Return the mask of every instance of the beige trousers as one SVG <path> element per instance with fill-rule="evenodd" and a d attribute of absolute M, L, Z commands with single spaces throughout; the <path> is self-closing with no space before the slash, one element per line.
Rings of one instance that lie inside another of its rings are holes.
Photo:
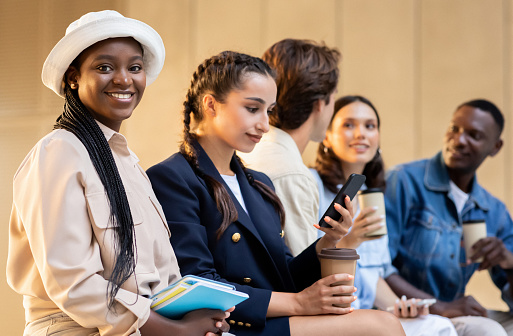
<path fill-rule="evenodd" d="M 92 329 L 84 328 L 64 313 L 56 313 L 30 323 L 25 326 L 24 336 L 95 336 L 99 336 L 99 332 L 97 328 Z"/>

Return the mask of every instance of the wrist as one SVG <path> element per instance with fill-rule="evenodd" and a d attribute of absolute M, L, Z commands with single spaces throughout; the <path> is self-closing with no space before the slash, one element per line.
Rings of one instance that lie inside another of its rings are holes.
<path fill-rule="evenodd" d="M 290 316 L 294 316 L 303 315 L 303 312 L 301 302 L 301 292 L 299 293 L 292 293 L 291 302 Z"/>
<path fill-rule="evenodd" d="M 430 313 L 443 316 L 446 306 L 446 302 L 441 301 L 437 300 L 437 302 L 430 307 Z"/>

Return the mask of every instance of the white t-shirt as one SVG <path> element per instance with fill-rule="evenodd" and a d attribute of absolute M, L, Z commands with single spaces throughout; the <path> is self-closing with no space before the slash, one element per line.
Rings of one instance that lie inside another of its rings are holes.
<path fill-rule="evenodd" d="M 469 195 L 461 190 L 451 179 L 450 181 L 450 195 L 452 195 L 454 201 L 457 209 L 458 213 L 461 214 L 465 204 L 469 198 Z"/>
<path fill-rule="evenodd" d="M 232 192 L 246 213 L 248 213 L 241 192 L 240 186 L 238 182 L 236 174 L 232 176 L 228 175 L 221 175 L 221 176 Z"/>

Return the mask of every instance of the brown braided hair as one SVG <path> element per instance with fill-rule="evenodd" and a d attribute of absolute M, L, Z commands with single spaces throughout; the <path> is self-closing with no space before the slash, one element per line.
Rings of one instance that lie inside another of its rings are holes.
<path fill-rule="evenodd" d="M 327 189 L 334 193 L 338 192 L 338 185 L 345 183 L 345 180 L 340 159 L 336 155 L 332 149 L 328 148 L 321 142 L 318 147 L 315 167 Z M 363 173 L 366 177 L 366 186 L 369 188 L 374 188 L 385 189 L 384 164 L 379 148 L 372 160 L 365 165 Z M 379 131 L 380 123 L 379 115 L 373 104 L 367 98 L 356 95 L 354 96 L 345 96 L 336 100 L 334 108 L 335 112 L 332 117 L 328 130 L 331 130 L 333 120 L 338 112 L 344 107 L 354 102 L 360 102 L 366 104 L 375 112 L 377 119 L 377 126 Z"/>
<path fill-rule="evenodd" d="M 224 51 L 206 60 L 198 66 L 192 77 L 190 86 L 183 104 L 183 117 L 184 122 L 183 139 L 180 146 L 180 151 L 197 175 L 205 181 L 213 198 L 216 202 L 217 207 L 223 218 L 220 226 L 217 231 L 217 239 L 219 239 L 230 224 L 238 219 L 238 215 L 235 206 L 225 187 L 214 178 L 204 173 L 200 168 L 196 151 L 192 144 L 198 137 L 191 130 L 191 113 L 198 124 L 203 118 L 203 113 L 201 105 L 201 99 L 206 93 L 210 94 L 218 101 L 222 103 L 233 89 L 239 89 L 243 87 L 245 76 L 249 73 L 254 73 L 274 78 L 274 72 L 262 59 L 244 54 L 231 51 Z M 284 227 L 285 216 L 282 204 L 273 190 L 262 182 L 254 179 L 252 175 L 244 165 L 239 157 L 235 155 L 244 172 L 249 183 L 262 194 L 262 196 L 270 202 L 279 214 L 281 226 Z"/>

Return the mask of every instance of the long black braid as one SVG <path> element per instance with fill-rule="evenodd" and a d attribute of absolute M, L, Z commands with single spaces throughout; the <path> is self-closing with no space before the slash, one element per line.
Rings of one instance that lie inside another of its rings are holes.
<path fill-rule="evenodd" d="M 223 102 L 231 90 L 241 88 L 244 82 L 244 76 L 249 73 L 254 73 L 274 77 L 274 72 L 264 61 L 259 58 L 240 53 L 229 51 L 225 51 L 206 60 L 199 65 L 192 77 L 191 84 L 186 96 L 183 112 L 184 123 L 183 140 L 180 147 L 180 151 L 197 175 L 204 179 L 219 210 L 223 217 L 222 223 L 217 232 L 218 240 L 230 224 L 238 218 L 236 207 L 224 186 L 212 177 L 204 173 L 199 166 L 197 154 L 192 144 L 196 140 L 196 135 L 190 132 L 191 113 L 197 123 L 203 119 L 203 113 L 200 102 L 204 94 L 211 94 L 218 102 Z M 281 226 L 283 227 L 285 218 L 283 207 L 279 199 L 272 189 L 263 183 L 254 179 L 241 162 L 240 158 L 236 157 L 241 165 L 250 184 L 254 187 L 267 199 L 272 203 L 280 217 Z"/>
<path fill-rule="evenodd" d="M 133 221 L 125 189 L 108 143 L 102 131 L 92 116 L 80 100 L 75 90 L 72 90 L 66 83 L 65 90 L 65 100 L 64 111 L 57 119 L 54 129 L 64 129 L 74 134 L 84 145 L 106 191 L 110 208 L 110 221 L 115 237 L 114 242 L 115 252 L 117 256 L 108 287 L 108 309 L 113 308 L 114 298 L 123 283 L 134 273 L 136 244 Z"/>

